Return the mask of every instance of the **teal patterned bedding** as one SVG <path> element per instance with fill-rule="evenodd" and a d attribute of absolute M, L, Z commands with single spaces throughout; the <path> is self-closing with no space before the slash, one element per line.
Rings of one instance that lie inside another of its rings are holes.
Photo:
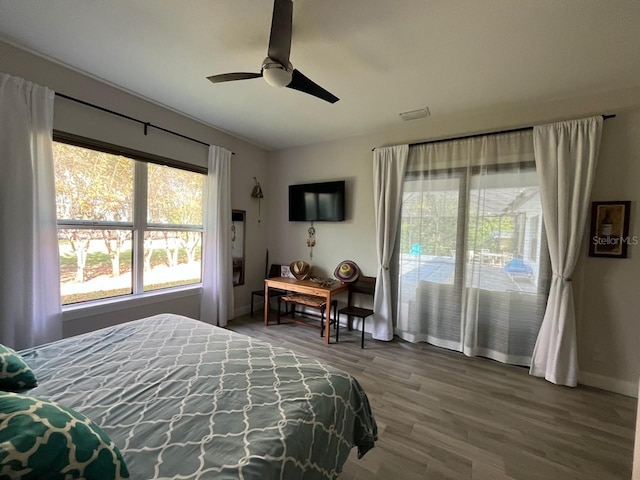
<path fill-rule="evenodd" d="M 352 447 L 356 446 L 360 457 L 375 445 L 377 427 L 366 395 L 355 379 L 345 372 L 308 357 L 220 328 L 181 316 L 163 314 L 19 352 L 35 372 L 40 384 L 28 394 L 49 398 L 79 411 L 99 424 L 120 449 L 134 479 L 331 479 L 337 477 Z"/>

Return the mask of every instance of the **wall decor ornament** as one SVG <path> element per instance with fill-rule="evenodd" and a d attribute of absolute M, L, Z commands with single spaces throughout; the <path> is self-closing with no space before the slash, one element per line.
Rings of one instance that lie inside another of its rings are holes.
<path fill-rule="evenodd" d="M 264 197 L 263 190 L 262 192 L 261 186 L 256 177 L 254 175 L 253 179 L 254 177 L 255 184 L 252 190 L 251 195 L 252 198 L 257 198 L 258 200 L 258 223 L 260 226 L 261 218 L 261 201 Z"/>
<path fill-rule="evenodd" d="M 315 232 L 316 234 L 315 229 L 313 226 L 313 222 L 311 222 L 311 225 L 308 231 L 307 247 L 311 248 L 310 249 L 310 251 L 309 256 L 311 260 L 313 257 L 313 249 L 316 245 Z"/>
<path fill-rule="evenodd" d="M 629 237 L 630 201 L 608 201 L 604 202 L 592 202 L 591 225 L 589 239 L 589 256 L 598 257 L 621 258 L 627 258 L 627 250 L 629 244 L 636 244 L 637 240 Z"/>

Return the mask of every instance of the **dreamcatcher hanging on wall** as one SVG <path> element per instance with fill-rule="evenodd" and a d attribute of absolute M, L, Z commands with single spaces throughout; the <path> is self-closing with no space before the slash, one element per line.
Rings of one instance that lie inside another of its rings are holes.
<path fill-rule="evenodd" d="M 313 257 L 313 249 L 316 245 L 315 232 L 316 234 L 315 229 L 313 226 L 313 222 L 311 222 L 311 225 L 308 231 L 307 248 L 308 246 L 310 250 L 309 257 L 311 260 Z"/>

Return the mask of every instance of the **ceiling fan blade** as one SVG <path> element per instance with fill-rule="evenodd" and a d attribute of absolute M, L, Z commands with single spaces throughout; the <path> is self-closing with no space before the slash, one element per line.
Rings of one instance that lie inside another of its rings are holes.
<path fill-rule="evenodd" d="M 287 88 L 291 88 L 309 94 L 333 104 L 339 100 L 339 98 L 335 96 L 308 78 L 296 69 L 294 69 L 291 82 L 287 86 Z"/>
<path fill-rule="evenodd" d="M 207 77 L 211 82 L 215 83 L 219 83 L 231 81 L 243 80 L 257 78 L 262 76 L 262 73 L 239 72 L 234 73 L 230 73 L 215 75 Z"/>
<path fill-rule="evenodd" d="M 293 5 L 292 0 L 274 0 L 274 5 L 268 51 L 267 56 L 276 61 L 286 68 L 289 64 L 290 51 L 291 47 L 292 29 L 292 15 Z"/>

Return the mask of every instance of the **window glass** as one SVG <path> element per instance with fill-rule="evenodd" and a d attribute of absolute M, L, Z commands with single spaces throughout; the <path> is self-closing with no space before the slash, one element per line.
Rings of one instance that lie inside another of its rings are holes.
<path fill-rule="evenodd" d="M 201 254 L 202 232 L 194 231 L 154 230 L 145 232 L 144 249 L 145 269 L 144 280 L 144 290 L 146 291 L 201 282 Z"/>
<path fill-rule="evenodd" d="M 63 305 L 124 295 L 138 294 L 147 291 L 201 282 L 202 209 L 203 201 L 204 175 L 170 167 L 160 166 L 65 143 L 54 142 L 54 161 L 61 275 L 61 301 Z M 145 174 L 148 181 L 136 191 L 136 173 Z M 133 219 L 137 211 L 148 217 Z M 143 258 L 136 260 L 139 251 Z"/>
<path fill-rule="evenodd" d="M 418 282 L 425 281 L 448 284 L 453 284 L 455 279 L 455 261 L 457 245 L 459 186 L 459 179 L 436 179 L 430 178 L 406 183 L 403 197 L 400 240 L 401 262 L 400 268 L 402 287 L 415 288 Z"/>
<path fill-rule="evenodd" d="M 539 289 L 539 277 L 541 265 L 545 260 L 539 247 L 542 234 L 541 225 L 538 220 L 541 214 L 540 194 L 535 171 L 526 172 L 522 171 L 517 173 L 493 173 L 489 175 L 477 175 L 472 178 L 469 199 L 468 216 L 469 220 L 467 242 L 471 259 L 478 268 L 468 269 L 466 285 L 492 291 L 511 292 L 537 293 Z"/>
<path fill-rule="evenodd" d="M 202 226 L 202 210 L 204 179 L 202 174 L 187 171 L 160 165 L 148 164 L 148 223 L 159 225 L 187 225 Z"/>
<path fill-rule="evenodd" d="M 128 294 L 132 294 L 132 230 L 108 230 L 76 229 L 62 228 L 58 232 L 60 260 L 61 304 L 69 304 Z"/>
<path fill-rule="evenodd" d="M 133 222 L 134 160 L 119 156 L 62 143 L 54 142 L 55 173 L 57 216 L 60 220 Z"/>

